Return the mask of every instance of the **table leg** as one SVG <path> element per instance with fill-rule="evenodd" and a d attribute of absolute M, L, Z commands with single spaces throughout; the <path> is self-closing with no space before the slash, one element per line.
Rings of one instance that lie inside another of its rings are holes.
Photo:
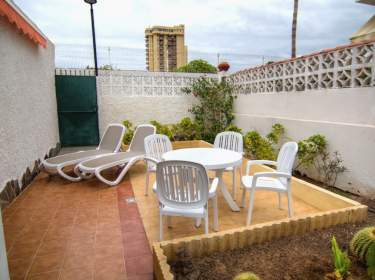
<path fill-rule="evenodd" d="M 239 212 L 240 210 L 240 209 L 233 199 L 226 186 L 225 185 L 222 176 L 223 178 L 223 170 L 216 170 L 216 176 L 219 180 L 219 186 L 224 197 L 228 204 L 232 210 L 232 211 Z"/>

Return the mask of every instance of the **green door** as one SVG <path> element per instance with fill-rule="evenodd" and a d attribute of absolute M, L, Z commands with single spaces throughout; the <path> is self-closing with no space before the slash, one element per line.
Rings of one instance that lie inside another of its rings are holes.
<path fill-rule="evenodd" d="M 55 78 L 59 125 L 60 140 L 62 147 L 75 146 L 83 146 L 98 145 L 99 141 L 97 106 L 96 76 L 74 76 L 56 75 Z"/>

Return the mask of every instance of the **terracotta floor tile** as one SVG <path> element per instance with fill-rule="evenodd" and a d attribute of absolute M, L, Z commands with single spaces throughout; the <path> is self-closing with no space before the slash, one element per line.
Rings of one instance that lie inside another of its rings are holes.
<path fill-rule="evenodd" d="M 151 255 L 151 250 L 148 243 L 147 239 L 142 239 L 144 240 L 132 241 L 134 242 L 125 243 L 124 254 L 126 259 L 144 255 Z"/>
<path fill-rule="evenodd" d="M 95 258 L 104 258 L 102 259 L 109 258 L 123 258 L 124 253 L 123 252 L 123 246 L 122 242 L 121 242 L 116 245 L 108 246 L 101 246 L 95 247 Z"/>
<path fill-rule="evenodd" d="M 154 277 L 153 273 L 150 273 L 146 274 L 139 274 L 131 276 L 129 276 L 128 275 L 127 280 L 153 280 L 154 278 Z"/>
<path fill-rule="evenodd" d="M 118 272 L 108 269 L 106 270 L 101 270 L 97 272 L 94 273 L 94 279 L 97 280 L 128 280 L 128 279 L 125 272 Z"/>
<path fill-rule="evenodd" d="M 35 255 L 40 244 L 40 242 L 28 242 L 28 243 L 23 240 L 19 240 L 21 241 L 16 241 L 14 245 L 10 250 L 8 256 L 9 259 L 29 259 L 33 257 Z"/>
<path fill-rule="evenodd" d="M 64 261 L 63 265 L 63 269 L 68 270 L 74 269 L 81 268 L 89 269 L 90 270 L 94 268 L 95 264 L 94 252 L 90 253 L 92 254 L 81 253 L 83 254 L 77 253 L 79 254 L 72 254 L 66 255 Z"/>
<path fill-rule="evenodd" d="M 59 270 L 63 263 L 63 255 L 61 254 L 48 254 L 50 255 L 45 255 L 36 257 L 33 262 L 30 271 L 30 275 L 39 274 L 47 272 L 50 272 Z"/>
<path fill-rule="evenodd" d="M 130 276 L 140 274 L 144 274 L 153 273 L 153 260 L 151 255 L 146 255 L 144 256 L 127 259 L 125 259 L 125 263 L 127 275 Z"/>
<path fill-rule="evenodd" d="M 81 267 L 82 268 L 68 269 L 70 270 L 63 269 L 61 272 L 59 280 L 89 280 L 93 279 L 93 277 L 94 273 L 93 268 Z"/>
<path fill-rule="evenodd" d="M 123 235 L 123 240 L 126 244 L 135 242 L 140 241 L 146 240 L 148 243 L 146 234 L 144 230 L 143 230 L 139 232 L 124 232 Z"/>
<path fill-rule="evenodd" d="M 31 263 L 31 259 L 27 259 L 21 258 L 23 259 L 10 259 L 8 260 L 9 272 L 12 280 L 13 279 L 24 279 L 29 268 Z"/>
<path fill-rule="evenodd" d="M 122 223 L 121 225 L 123 232 L 140 232 L 145 229 L 144 228 L 141 219 L 136 219 L 138 220 L 128 220 Z"/>
<path fill-rule="evenodd" d="M 59 278 L 59 271 L 52 271 L 54 272 L 40 273 L 42 274 L 31 275 L 27 277 L 27 280 L 58 280 Z"/>
<path fill-rule="evenodd" d="M 52 239 L 50 240 L 43 240 L 41 244 L 38 251 L 37 256 L 40 256 L 50 254 L 64 254 L 65 251 L 67 246 L 67 240 L 63 241 L 60 239 Z"/>

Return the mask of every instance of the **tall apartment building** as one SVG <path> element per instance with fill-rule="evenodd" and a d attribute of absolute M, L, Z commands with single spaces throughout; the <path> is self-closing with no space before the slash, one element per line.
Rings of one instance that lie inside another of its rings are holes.
<path fill-rule="evenodd" d="M 162 26 L 155 26 L 145 29 L 146 53 L 146 58 L 147 70 L 152 71 L 168 72 L 173 71 L 187 63 L 187 47 L 185 46 L 184 35 L 184 25 L 179 25 L 170 27 Z"/>

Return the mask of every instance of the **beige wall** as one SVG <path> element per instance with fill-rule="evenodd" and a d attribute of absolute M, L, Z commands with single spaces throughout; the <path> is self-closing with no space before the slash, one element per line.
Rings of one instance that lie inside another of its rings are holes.
<path fill-rule="evenodd" d="M 338 150 L 343 157 L 344 165 L 350 170 L 341 176 L 337 183 L 340 188 L 353 192 L 357 192 L 375 197 L 375 100 L 374 87 L 362 88 L 335 89 L 303 92 L 281 93 L 272 93 L 240 95 L 235 102 L 236 124 L 246 131 L 255 129 L 264 135 L 269 132 L 273 123 L 282 123 L 287 131 L 287 137 L 297 141 L 317 133 L 325 135 L 332 151 Z"/>
<path fill-rule="evenodd" d="M 41 158 L 59 141 L 54 76 L 54 45 L 49 41 L 46 49 L 34 43 L 6 20 L 0 16 L 0 63 L 1 67 L 0 76 L 0 159 L 0 191 L 9 179 L 19 179 L 27 167 L 31 167 L 36 159 Z"/>

